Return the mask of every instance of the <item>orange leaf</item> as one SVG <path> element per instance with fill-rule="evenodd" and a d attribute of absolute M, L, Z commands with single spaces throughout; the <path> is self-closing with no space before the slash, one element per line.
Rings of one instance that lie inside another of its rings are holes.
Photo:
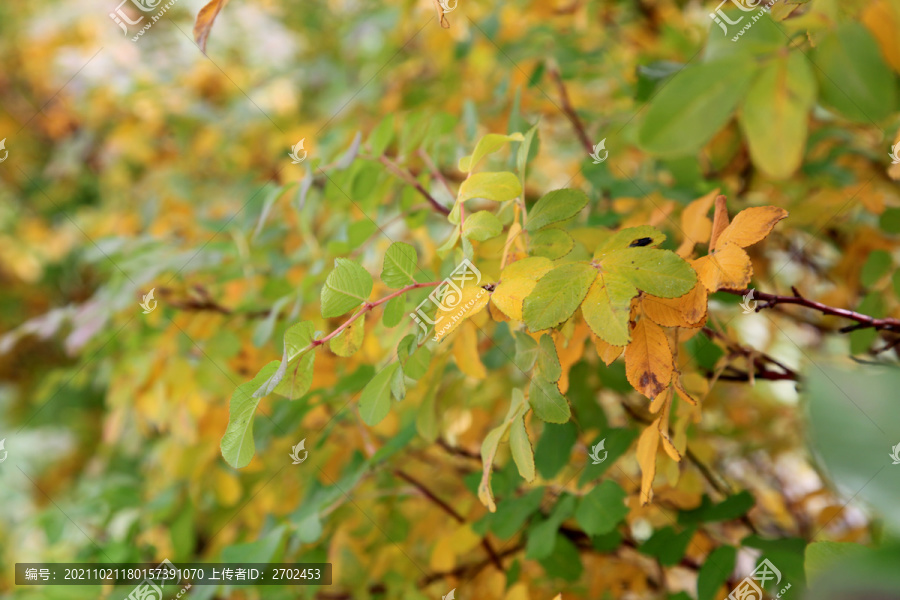
<path fill-rule="evenodd" d="M 590 336 L 595 345 L 597 353 L 603 362 L 608 366 L 620 356 L 625 348 L 625 346 L 613 346 L 595 335 L 591 332 Z"/>
<path fill-rule="evenodd" d="M 733 243 L 728 243 L 718 249 L 714 250 L 708 255 L 692 261 L 692 266 L 697 273 L 699 279 L 708 291 L 714 292 L 721 288 L 736 289 L 744 289 L 750 282 L 753 271 L 752 264 L 749 257 L 745 251 Z"/>
<path fill-rule="evenodd" d="M 679 327 L 690 328 L 702 326 L 707 313 L 707 289 L 699 282 L 686 294 L 677 298 L 662 298 L 650 295 L 641 295 L 641 306 L 644 314 L 660 325 L 666 327 Z"/>
<path fill-rule="evenodd" d="M 746 209 L 737 214 L 730 224 L 722 232 L 716 243 L 716 248 L 722 248 L 729 242 L 744 248 L 760 241 L 767 236 L 778 222 L 788 216 L 787 210 L 773 206 L 764 206 L 762 207 L 754 207 Z"/>
<path fill-rule="evenodd" d="M 211 0 L 199 11 L 194 27 L 193 32 L 196 43 L 204 54 L 206 53 L 206 43 L 213 24 L 217 16 L 228 0 Z"/>
<path fill-rule="evenodd" d="M 671 350 L 664 330 L 649 318 L 642 318 L 637 323 L 632 333 L 632 342 L 625 348 L 626 375 L 629 382 L 635 389 L 649 398 L 654 398 L 667 388 L 671 380 L 674 368 Z"/>
<path fill-rule="evenodd" d="M 683 210 L 681 217 L 681 228 L 685 238 L 676 253 L 683 258 L 690 256 L 696 243 L 704 243 L 709 240 L 712 228 L 712 222 L 707 216 L 710 208 L 719 191 L 718 188 L 691 203 Z"/>
<path fill-rule="evenodd" d="M 653 494 L 652 485 L 656 470 L 656 457 L 660 439 L 659 430 L 659 418 L 643 431 L 637 443 L 636 456 L 642 472 L 640 499 L 642 505 L 646 505 L 651 501 Z"/>

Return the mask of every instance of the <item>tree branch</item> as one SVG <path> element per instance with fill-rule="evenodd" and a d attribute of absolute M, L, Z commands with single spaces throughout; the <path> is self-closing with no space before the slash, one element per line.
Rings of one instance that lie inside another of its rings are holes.
<path fill-rule="evenodd" d="M 562 110 L 571 123 L 580 142 L 585 149 L 589 154 L 593 152 L 593 146 L 587 134 L 586 130 L 570 100 L 565 86 L 557 67 L 549 67 L 549 73 L 557 87 L 559 92 L 562 105 Z"/>
<path fill-rule="evenodd" d="M 732 374 L 728 375 L 721 375 L 719 379 L 737 381 L 750 381 L 754 379 L 777 380 L 787 380 L 800 381 L 800 375 L 776 359 L 766 354 L 751 348 L 743 346 L 721 333 L 708 327 L 703 327 L 702 331 L 707 337 L 718 339 L 724 342 L 732 356 L 743 356 L 751 360 L 754 367 L 754 372 L 744 372 L 729 366 Z M 769 369 L 770 364 L 776 366 L 778 370 Z"/>
<path fill-rule="evenodd" d="M 411 172 L 405 171 L 392 161 L 386 155 L 382 155 L 377 158 L 383 164 L 394 174 L 408 184 L 416 189 L 432 206 L 436 210 L 445 216 L 450 214 L 450 209 L 443 206 L 429 193 L 413 175 Z"/>

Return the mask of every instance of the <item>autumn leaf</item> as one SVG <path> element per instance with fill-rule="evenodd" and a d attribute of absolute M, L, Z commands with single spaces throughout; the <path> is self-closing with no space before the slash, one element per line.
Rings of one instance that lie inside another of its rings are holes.
<path fill-rule="evenodd" d="M 199 12 L 194 26 L 193 33 L 196 43 L 205 55 L 206 49 L 207 40 L 214 22 L 221 9 L 227 4 L 228 0 L 210 0 Z"/>
<path fill-rule="evenodd" d="M 636 390 L 652 399 L 669 386 L 674 368 L 672 353 L 664 330 L 658 325 L 648 318 L 641 318 L 637 322 L 632 333 L 632 342 L 626 347 L 625 352 L 626 375 L 629 382 Z"/>

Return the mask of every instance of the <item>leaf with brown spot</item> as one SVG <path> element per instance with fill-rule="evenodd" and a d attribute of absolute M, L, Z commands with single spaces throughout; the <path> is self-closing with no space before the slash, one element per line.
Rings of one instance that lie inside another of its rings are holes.
<path fill-rule="evenodd" d="M 196 43 L 204 54 L 206 54 L 206 48 L 207 40 L 214 22 L 221 9 L 226 5 L 228 0 L 211 0 L 199 11 L 194 27 L 193 32 Z"/>
<path fill-rule="evenodd" d="M 671 380 L 674 369 L 673 358 L 670 346 L 664 330 L 649 318 L 641 318 L 637 323 L 632 333 L 632 342 L 625 348 L 626 373 L 628 381 L 635 389 L 649 398 L 654 398 L 667 388 Z"/>

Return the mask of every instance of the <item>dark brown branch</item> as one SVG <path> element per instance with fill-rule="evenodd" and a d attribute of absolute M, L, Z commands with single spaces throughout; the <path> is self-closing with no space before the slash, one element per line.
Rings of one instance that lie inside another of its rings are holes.
<path fill-rule="evenodd" d="M 752 375 L 752 379 L 779 380 L 787 380 L 800 381 L 800 375 L 776 359 L 766 354 L 741 345 L 723 334 L 708 327 L 703 327 L 703 333 L 708 337 L 717 339 L 724 342 L 729 351 L 731 356 L 743 356 L 752 360 L 754 371 Z M 719 379 L 737 381 L 751 381 L 751 374 L 729 366 L 733 374 L 722 374 Z M 773 364 L 778 370 L 770 369 Z"/>
<path fill-rule="evenodd" d="M 554 67 L 550 67 L 549 74 L 554 81 L 558 89 L 562 106 L 562 110 L 571 123 L 580 142 L 588 153 L 593 153 L 593 146 L 588 136 L 585 128 L 571 102 L 564 83 L 558 70 Z"/>
<path fill-rule="evenodd" d="M 422 483 L 408 474 L 398 469 L 394 469 L 394 473 L 399 477 L 416 487 L 423 495 L 460 523 L 465 523 L 465 518 L 452 507 L 441 499 L 436 495 Z M 504 571 L 502 561 L 486 538 L 482 538 L 481 543 L 495 567 L 502 572 Z"/>
<path fill-rule="evenodd" d="M 892 318 L 877 318 L 850 310 L 831 306 L 805 298 L 798 292 L 796 288 L 792 287 L 793 296 L 764 293 L 753 289 L 753 299 L 760 301 L 755 310 L 758 312 L 763 309 L 775 307 L 780 304 L 792 304 L 806 307 L 828 316 L 835 316 L 855 321 L 854 325 L 843 328 L 839 332 L 844 333 L 860 329 L 873 329 L 880 331 L 900 332 L 900 319 Z M 747 289 L 742 290 L 720 289 L 719 291 L 741 296 L 749 294 L 751 290 Z"/>

